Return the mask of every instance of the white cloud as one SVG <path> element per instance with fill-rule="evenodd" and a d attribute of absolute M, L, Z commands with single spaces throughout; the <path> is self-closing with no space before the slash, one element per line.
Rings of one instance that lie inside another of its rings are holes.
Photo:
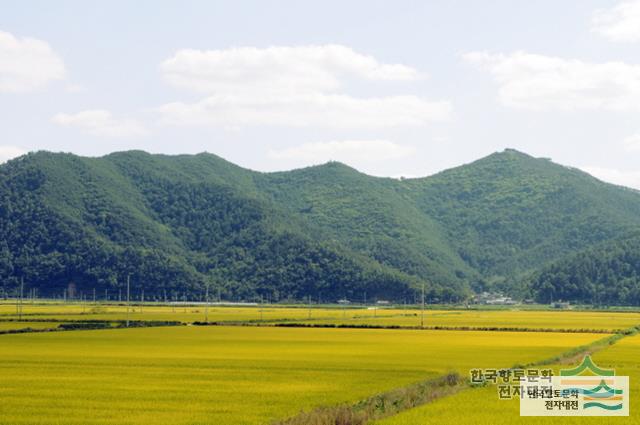
<path fill-rule="evenodd" d="M 0 145 L 0 163 L 3 163 L 11 159 L 22 155 L 27 152 L 23 149 L 15 146 L 7 145 Z"/>
<path fill-rule="evenodd" d="M 582 170 L 606 182 L 633 188 L 636 189 L 640 189 L 640 171 L 626 171 L 615 169 L 592 166 L 587 166 L 585 167 L 581 167 Z"/>
<path fill-rule="evenodd" d="M 165 123 L 177 125 L 217 125 L 230 127 L 248 125 L 266 125 L 300 127 L 310 126 L 336 128 L 380 128 L 422 125 L 434 120 L 444 120 L 449 117 L 451 110 L 450 102 L 430 102 L 414 96 L 400 96 L 377 98 L 356 98 L 345 95 L 316 93 L 303 96 L 280 97 L 246 98 L 242 96 L 213 96 L 192 104 L 178 102 L 164 105 L 159 110 Z"/>
<path fill-rule="evenodd" d="M 623 142 L 625 146 L 628 151 L 636 152 L 640 152 L 640 133 L 638 133 L 625 138 Z"/>
<path fill-rule="evenodd" d="M 622 110 L 640 110 L 640 66 L 620 62 L 590 63 L 577 60 L 519 52 L 508 54 L 492 54 L 485 52 L 471 52 L 462 56 L 465 60 L 489 71 L 499 85 L 499 99 L 507 106 L 532 109 L 553 109 L 566 110 L 589 109 Z"/>
<path fill-rule="evenodd" d="M 388 80 L 403 81 L 419 79 L 419 73 L 413 68 L 399 64 L 386 64 L 378 62 L 375 58 L 358 53 L 347 47 L 339 45 L 292 47 L 283 46 L 264 48 L 247 47 L 205 51 L 189 49 L 180 50 L 172 57 L 161 63 L 161 71 L 168 82 L 176 86 L 217 95 L 236 95 L 244 93 L 250 96 L 261 96 L 267 94 L 289 95 L 301 93 L 336 91 L 341 85 L 341 78 L 351 77 L 362 78 L 369 80 Z"/>
<path fill-rule="evenodd" d="M 53 81 L 65 78 L 65 67 L 63 61 L 51 48 L 46 42 L 32 38 L 18 38 L 10 33 L 0 31 L 0 92 L 26 92 L 38 89 Z"/>
<path fill-rule="evenodd" d="M 250 47 L 207 51 L 181 50 L 161 64 L 161 71 L 168 82 L 178 87 L 186 88 L 205 94 L 206 98 L 194 103 L 174 102 L 158 107 L 163 123 L 178 125 L 206 125 L 228 127 L 258 125 L 303 127 L 310 126 L 340 128 L 376 128 L 423 125 L 429 122 L 448 119 L 452 105 L 446 101 L 430 101 L 416 96 L 354 97 L 343 93 L 344 86 L 351 80 L 372 81 L 413 81 L 423 77 L 416 69 L 403 65 L 382 63 L 372 57 L 358 53 L 347 47 L 338 45 L 255 48 Z"/>
<path fill-rule="evenodd" d="M 612 41 L 617 42 L 636 42 L 640 41 L 640 1 L 637 0 L 620 3 L 612 8 L 608 9 L 599 10 L 594 13 L 592 23 L 592 30 Z"/>
<path fill-rule="evenodd" d="M 125 119 L 115 119 L 110 112 L 105 110 L 87 110 L 72 114 L 59 113 L 52 118 L 52 122 L 63 126 L 79 128 L 89 134 L 96 136 L 114 138 L 123 138 L 143 136 L 147 133 L 146 128 L 136 121 Z"/>
<path fill-rule="evenodd" d="M 357 164 L 377 162 L 403 158 L 411 155 L 414 151 L 413 147 L 400 145 L 386 140 L 343 140 L 324 142 L 308 143 L 280 150 L 270 150 L 268 156 L 272 159 L 283 160 L 306 165 L 323 163 L 334 160 L 352 164 Z"/>

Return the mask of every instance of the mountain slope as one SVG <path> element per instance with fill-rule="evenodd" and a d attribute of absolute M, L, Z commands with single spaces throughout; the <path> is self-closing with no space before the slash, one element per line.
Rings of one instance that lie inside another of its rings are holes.
<path fill-rule="evenodd" d="M 536 273 L 531 282 L 531 290 L 536 299 L 541 302 L 547 302 L 560 300 L 598 305 L 640 305 L 640 233 L 636 233 L 602 243 L 562 259 Z"/>
<path fill-rule="evenodd" d="M 38 153 L 13 161 L 1 167 L 0 191 L 2 224 L 0 228 L 0 268 L 5 289 L 15 291 L 20 276 L 44 295 L 60 295 L 65 288 L 88 292 L 94 287 L 99 291 L 121 289 L 126 275 L 132 274 L 135 292 L 145 290 L 148 297 L 168 293 L 172 297 L 201 295 L 204 284 L 214 284 L 227 297 L 254 298 L 261 296 L 277 299 L 291 297 L 361 297 L 368 291 L 370 297 L 411 297 L 417 280 L 400 271 L 391 269 L 335 243 L 315 239 L 305 234 L 297 220 L 259 196 L 252 188 L 252 173 L 210 155 L 177 158 L 130 152 L 94 159 L 62 154 Z"/>
<path fill-rule="evenodd" d="M 452 169 L 424 179 L 413 179 L 402 182 L 405 193 L 414 199 L 419 208 L 443 226 L 451 243 L 462 258 L 490 281 L 507 282 L 507 286 L 513 286 L 531 271 L 560 257 L 600 242 L 617 237 L 640 225 L 640 195 L 636 191 L 604 183 L 578 170 L 558 165 L 544 159 L 537 159 L 513 150 L 507 150 L 489 156 L 470 164 Z"/>
<path fill-rule="evenodd" d="M 323 232 L 323 236 L 336 240 L 385 264 L 430 281 L 461 287 L 461 283 L 476 274 L 450 247 L 439 225 L 427 215 L 420 212 L 411 200 L 403 197 L 397 190 L 398 181 L 393 179 L 377 178 L 362 174 L 351 168 L 339 163 L 329 163 L 325 165 L 286 172 L 259 175 L 256 179 L 261 190 L 292 213 L 297 213 Z"/>
<path fill-rule="evenodd" d="M 201 297 L 205 285 L 212 285 L 227 298 L 241 299 L 314 297 L 328 300 L 374 298 L 412 299 L 425 282 L 431 299 L 454 300 L 468 296 L 471 287 L 477 290 L 498 289 L 525 296 L 530 274 L 553 264 L 556 260 L 622 237 L 640 228 L 640 194 L 636 191 L 603 183 L 585 173 L 511 150 L 507 150 L 427 178 L 402 180 L 370 177 L 338 162 L 286 172 L 262 173 L 246 170 L 211 154 L 168 156 L 135 151 L 115 153 L 98 159 L 42 152 L 24 156 L 0 166 L 0 288 L 15 293 L 21 278 L 43 295 L 60 295 L 64 289 L 78 292 L 118 291 L 129 274 L 137 294 L 143 290 L 148 297 Z"/>

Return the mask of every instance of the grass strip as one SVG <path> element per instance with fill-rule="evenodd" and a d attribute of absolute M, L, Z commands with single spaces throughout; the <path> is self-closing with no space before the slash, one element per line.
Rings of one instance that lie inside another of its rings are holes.
<path fill-rule="evenodd" d="M 381 419 L 411 408 L 419 406 L 441 397 L 455 393 L 465 386 L 464 380 L 456 373 L 450 373 L 443 376 L 427 380 L 372 396 L 353 405 L 342 405 L 326 407 L 319 407 L 308 412 L 303 412 L 291 418 L 275 421 L 272 425 L 361 425 L 373 420 Z"/>
<path fill-rule="evenodd" d="M 540 332 L 569 333 L 610 334 L 622 334 L 626 330 L 619 329 L 609 330 L 609 329 L 569 328 L 538 328 L 516 327 L 492 327 L 456 326 L 446 326 L 442 325 L 421 327 L 417 326 L 389 325 L 363 324 L 348 324 L 340 323 L 336 324 L 328 323 L 313 323 L 291 322 L 281 320 L 263 321 L 253 319 L 246 321 L 221 321 L 203 322 L 197 321 L 190 324 L 196 326 L 261 326 L 284 327 L 315 328 L 335 328 L 358 329 L 378 329 L 411 330 L 474 331 L 509 332 Z"/>
<path fill-rule="evenodd" d="M 130 321 L 127 327 L 126 321 L 93 321 L 81 322 L 75 321 L 62 323 L 53 328 L 44 328 L 38 329 L 27 327 L 28 328 L 0 330 L 0 335 L 7 334 L 35 333 L 46 332 L 57 332 L 66 331 L 87 330 L 118 329 L 127 328 L 155 327 L 170 326 L 184 326 L 184 323 L 177 321 Z"/>

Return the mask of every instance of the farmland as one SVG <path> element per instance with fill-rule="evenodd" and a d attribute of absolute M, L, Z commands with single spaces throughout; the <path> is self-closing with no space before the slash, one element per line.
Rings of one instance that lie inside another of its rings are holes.
<path fill-rule="evenodd" d="M 564 329 L 622 330 L 640 323 L 640 314 L 629 312 L 599 312 L 577 311 L 548 311 L 502 310 L 493 311 L 481 310 L 468 310 L 448 311 L 436 310 L 425 312 L 424 325 L 428 327 L 438 326 L 443 327 L 467 327 L 488 328 L 497 327 L 527 329 Z M 386 326 L 417 327 L 421 326 L 421 312 L 408 310 L 403 314 L 387 315 L 384 310 L 378 312 L 376 317 L 370 313 L 366 317 L 342 318 L 327 320 L 320 319 L 312 321 L 308 321 L 304 323 L 327 323 L 339 325 L 373 325 Z"/>
<path fill-rule="evenodd" d="M 245 306 L 241 307 L 225 306 L 221 307 L 212 306 L 208 307 L 208 320 L 214 322 L 280 321 L 285 320 L 303 321 L 311 318 L 329 321 L 343 317 L 348 312 L 348 317 L 355 319 L 374 317 L 375 311 L 364 309 L 349 309 L 345 311 L 335 308 L 318 308 L 267 306 Z M 49 304 L 24 304 L 23 309 L 23 315 L 40 319 L 73 320 L 127 320 L 127 309 L 126 305 L 104 304 Z M 136 304 L 130 307 L 129 316 L 131 320 L 155 321 L 177 321 L 188 323 L 199 321 L 205 321 L 205 305 L 186 305 Z M 15 305 L 7 304 L 0 304 L 0 318 L 17 318 Z M 390 315 L 397 315 L 404 314 L 402 310 L 391 309 L 379 314 Z"/>
<path fill-rule="evenodd" d="M 499 401 L 495 385 L 486 387 L 475 389 L 468 389 L 457 394 L 383 420 L 375 422 L 376 425 L 401 425 L 455 423 L 461 425 L 508 425 L 520 423 L 518 400 Z M 594 360 L 599 366 L 616 369 L 616 374 L 630 377 L 631 417 L 620 417 L 615 419 L 615 424 L 637 424 L 637 417 L 633 416 L 640 406 L 640 365 L 637 361 L 640 357 L 640 335 L 636 335 L 621 340 L 613 346 L 594 354 Z M 603 424 L 603 418 L 593 417 L 594 418 L 583 417 L 570 422 L 584 424 Z M 539 417 L 534 419 L 536 424 L 553 424 L 558 422 L 558 418 L 549 418 Z M 547 366 L 555 370 L 569 367 L 566 365 Z M 464 409 L 458 408 L 465 405 Z"/>
<path fill-rule="evenodd" d="M 215 326 L 130 329 L 3 335 L 0 347 L 0 374 L 3 378 L 0 394 L 3 408 L 0 414 L 0 424 L 48 424 L 53 416 L 60 424 L 163 423 L 257 424 L 292 415 L 315 406 L 356 401 L 370 395 L 455 370 L 463 373 L 471 367 L 496 367 L 548 357 L 598 339 L 602 335 L 549 333 L 474 332 L 368 329 L 324 329 Z"/>
<path fill-rule="evenodd" d="M 10 321 L 4 322 L 0 321 L 0 332 L 10 330 L 17 330 L 29 328 L 32 329 L 47 329 L 54 328 L 58 327 L 59 323 L 55 322 L 32 322 Z"/>
<path fill-rule="evenodd" d="M 554 330 L 583 330 L 612 331 L 625 329 L 640 324 L 640 313 L 629 311 L 571 311 L 499 309 L 493 310 L 462 310 L 425 310 L 424 315 L 424 327 L 481 328 L 501 328 Z M 285 323 L 290 322 L 315 325 L 401 327 L 414 328 L 420 327 L 422 314 L 418 308 L 365 308 L 359 307 L 341 308 L 326 306 L 317 307 L 265 305 L 261 306 L 209 306 L 207 318 L 211 322 L 252 322 Z M 165 305 L 152 303 L 132 305 L 127 316 L 127 306 L 120 304 L 37 303 L 33 304 L 23 304 L 23 315 L 25 319 L 68 321 L 101 320 L 108 321 L 120 321 L 129 319 L 139 321 L 177 321 L 185 323 L 205 322 L 205 305 Z M 17 318 L 15 304 L 0 304 L 0 320 Z"/>
<path fill-rule="evenodd" d="M 423 312 L 414 308 L 371 308 L 352 306 L 223 305 L 139 303 L 128 307 L 122 304 L 38 302 L 24 302 L 19 316 L 14 302 L 0 303 L 0 331 L 55 328 L 64 323 L 123 326 L 127 317 L 138 325 L 154 326 L 163 322 L 200 325 L 206 318 L 216 326 L 174 326 L 0 335 L 1 400 L 0 424 L 48 424 L 54 416 L 60 424 L 161 423 L 194 424 L 267 424 L 320 406 L 349 405 L 380 393 L 405 387 L 452 372 L 465 376 L 471 368 L 493 367 L 498 368 L 540 361 L 597 341 L 614 332 L 640 325 L 640 313 L 632 311 L 565 311 L 522 309 L 429 309 L 424 312 L 425 329 L 419 329 Z M 479 407 L 480 422 L 460 423 L 495 423 L 491 412 L 499 408 L 516 417 L 518 404 L 498 401 L 493 387 L 463 391 L 391 417 L 379 423 L 388 424 L 428 423 L 426 417 L 446 422 L 457 414 L 456 404 L 487 405 L 485 412 Z M 638 337 L 626 338 L 596 356 L 603 365 L 616 365 L 637 377 Z"/>

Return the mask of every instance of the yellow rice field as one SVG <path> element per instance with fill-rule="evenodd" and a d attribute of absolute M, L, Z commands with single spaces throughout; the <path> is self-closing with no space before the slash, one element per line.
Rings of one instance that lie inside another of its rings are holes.
<path fill-rule="evenodd" d="M 175 327 L 0 335 L 0 424 L 7 424 L 209 424 L 258 424 L 295 414 L 303 409 L 343 402 L 353 402 L 374 394 L 454 370 L 464 373 L 472 367 L 502 367 L 556 355 L 575 346 L 589 343 L 603 336 L 588 334 L 398 330 L 378 329 L 326 329 L 255 327 Z"/>
<path fill-rule="evenodd" d="M 386 310 L 379 310 L 375 316 L 370 313 L 367 317 L 349 318 L 340 317 L 339 319 L 306 321 L 306 323 L 324 323 L 354 325 L 365 325 L 365 324 L 386 326 L 419 327 L 423 322 L 426 327 L 440 326 L 489 328 L 494 327 L 507 327 L 527 329 L 576 329 L 619 330 L 640 325 L 640 312 L 602 312 L 580 311 L 561 311 L 499 310 L 495 311 L 487 310 L 434 310 L 426 311 L 422 322 L 422 314 L 418 311 L 410 311 L 390 316 L 385 314 Z"/>
<path fill-rule="evenodd" d="M 401 425 L 454 423 L 458 425 L 508 425 L 525 423 L 538 424 L 578 423 L 587 425 L 594 424 L 622 424 L 627 425 L 638 424 L 638 411 L 640 407 L 640 334 L 622 339 L 614 345 L 595 354 L 592 358 L 600 367 L 616 369 L 616 375 L 630 376 L 630 416 L 613 418 L 599 417 L 562 418 L 542 417 L 520 418 L 519 413 L 519 400 L 500 400 L 497 395 L 496 387 L 492 385 L 481 388 L 465 390 L 455 395 L 437 400 L 431 403 L 376 422 L 375 425 Z M 553 365 L 549 368 L 556 370 L 569 367 L 566 365 Z"/>
<path fill-rule="evenodd" d="M 1 322 L 0 320 L 0 331 L 13 330 L 19 330 L 28 328 L 33 329 L 47 329 L 59 327 L 59 323 L 55 322 L 21 322 L 15 321 Z"/>
<path fill-rule="evenodd" d="M 640 325 L 640 312 L 614 312 L 546 310 L 533 310 L 503 309 L 501 310 L 427 310 L 424 314 L 424 326 L 492 328 L 541 329 L 575 329 L 613 331 Z M 355 326 L 375 325 L 380 326 L 420 327 L 422 321 L 422 313 L 418 310 L 386 308 L 332 308 L 322 307 L 316 308 L 269 306 L 209 306 L 208 311 L 208 320 L 216 322 L 296 322 L 317 325 L 325 324 Z M 24 304 L 23 309 L 23 319 L 82 321 L 80 320 L 123 320 L 127 319 L 127 307 L 122 305 L 44 303 L 46 304 Z M 188 323 L 205 321 L 205 305 L 173 306 L 153 304 L 131 306 L 128 317 L 132 320 L 151 321 L 178 321 Z M 0 304 L 0 318 L 17 318 L 14 304 Z"/>

